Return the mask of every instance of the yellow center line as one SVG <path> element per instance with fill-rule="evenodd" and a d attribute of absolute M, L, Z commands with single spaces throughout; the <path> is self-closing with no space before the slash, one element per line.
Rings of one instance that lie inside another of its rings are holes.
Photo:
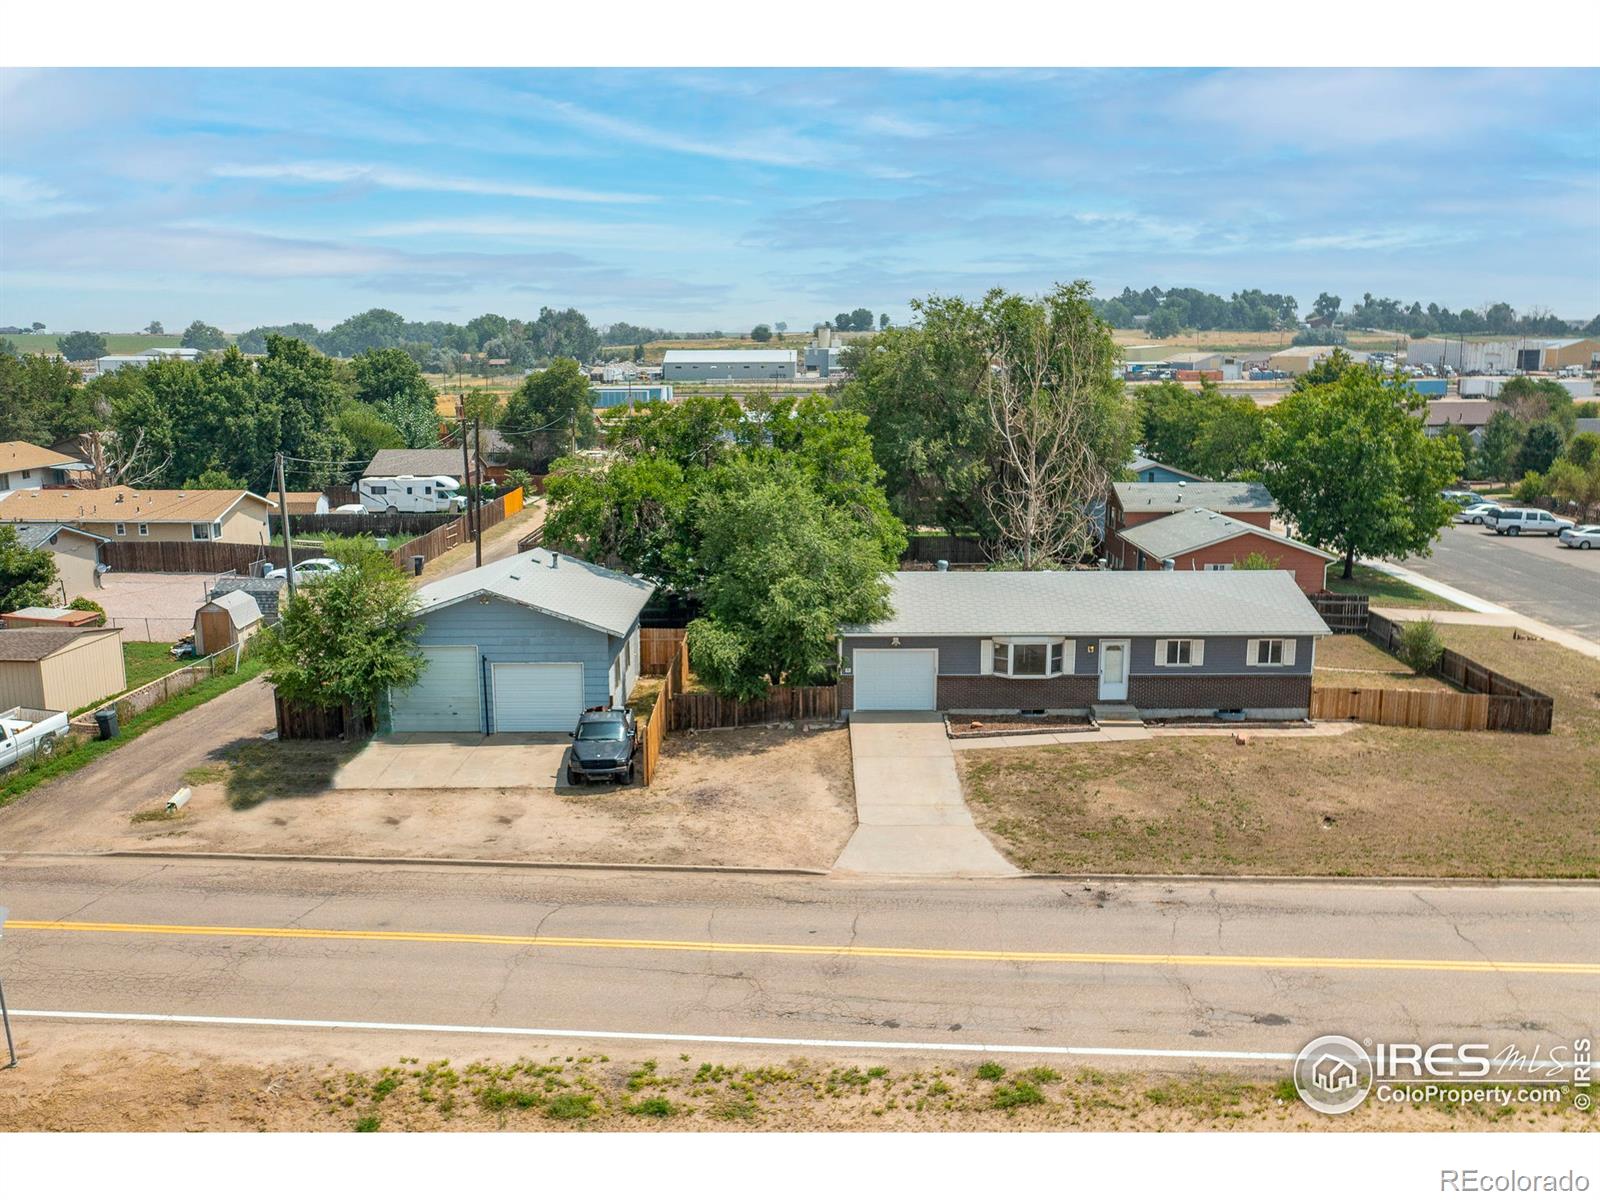
<path fill-rule="evenodd" d="M 1302 969 L 1381 970 L 1600 975 L 1600 963 L 1397 959 L 1311 956 L 1160 954 L 748 943 L 379 930 L 353 930 L 116 923 L 111 922 L 11 920 L 7 930 L 215 937 L 366 941 L 673 952 L 816 956 L 987 962 Z"/>

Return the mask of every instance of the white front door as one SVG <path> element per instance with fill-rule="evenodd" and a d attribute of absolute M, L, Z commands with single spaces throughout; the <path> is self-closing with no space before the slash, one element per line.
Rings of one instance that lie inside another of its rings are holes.
<path fill-rule="evenodd" d="M 854 708 L 859 711 L 930 711 L 936 708 L 937 651 L 933 649 L 856 649 L 853 654 Z"/>
<path fill-rule="evenodd" d="M 420 648 L 425 661 L 417 683 L 404 691 L 390 691 L 391 719 L 393 732 L 483 732 L 478 647 L 470 646 L 424 646 Z"/>
<path fill-rule="evenodd" d="M 1127 640 L 1102 640 L 1100 644 L 1099 683 L 1098 699 L 1108 701 L 1126 701 L 1128 694 L 1128 663 L 1130 644 Z"/>
<path fill-rule="evenodd" d="M 583 665 L 578 663 L 546 664 L 516 663 L 497 663 L 492 666 L 494 703 L 493 716 L 494 732 L 572 732 L 583 710 Z"/>

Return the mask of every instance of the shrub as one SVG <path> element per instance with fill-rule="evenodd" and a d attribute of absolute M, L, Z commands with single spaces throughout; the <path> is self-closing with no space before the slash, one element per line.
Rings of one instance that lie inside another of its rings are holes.
<path fill-rule="evenodd" d="M 1033 1083 L 1020 1079 L 1015 1084 L 998 1086 L 993 1093 L 992 1104 L 994 1108 L 1003 1110 L 1028 1105 L 1037 1105 L 1045 1103 L 1045 1097 Z"/>
<path fill-rule="evenodd" d="M 1515 501 L 1522 504 L 1535 504 L 1546 494 L 1547 484 L 1544 476 L 1534 470 L 1528 470 L 1516 485 L 1511 495 Z"/>
<path fill-rule="evenodd" d="M 104 608 L 96 602 L 88 598 L 80 596 L 69 601 L 68 608 L 79 611 L 87 611 L 97 613 L 99 618 L 94 622 L 95 627 L 105 626 L 107 618 Z"/>
<path fill-rule="evenodd" d="M 989 1081 L 997 1081 L 1005 1075 L 1005 1068 L 993 1061 L 986 1061 L 977 1067 L 976 1074 L 979 1079 Z"/>
<path fill-rule="evenodd" d="M 1445 648 L 1432 619 L 1407 623 L 1402 629 L 1398 657 L 1420 675 L 1432 669 L 1439 661 Z"/>

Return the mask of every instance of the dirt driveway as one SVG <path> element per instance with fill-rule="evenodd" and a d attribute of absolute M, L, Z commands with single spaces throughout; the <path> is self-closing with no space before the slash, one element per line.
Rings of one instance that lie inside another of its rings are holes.
<path fill-rule="evenodd" d="M 41 790 L 0 813 L 0 850 L 165 850 L 591 862 L 831 867 L 856 824 L 848 736 L 843 728 L 809 732 L 761 728 L 677 735 L 669 739 L 654 787 L 460 786 L 413 788 L 335 786 L 335 780 L 359 758 L 359 750 L 336 742 L 263 742 L 260 735 L 272 726 L 271 693 L 264 684 L 252 683 L 195 711 L 214 719 L 203 732 L 174 721 L 71 779 Z M 161 818 L 152 810 L 185 781 L 194 797 L 175 819 Z M 526 747 L 547 753 L 559 747 Z"/>

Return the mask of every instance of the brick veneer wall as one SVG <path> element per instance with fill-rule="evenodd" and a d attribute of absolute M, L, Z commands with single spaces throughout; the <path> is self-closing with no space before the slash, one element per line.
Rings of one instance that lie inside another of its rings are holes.
<path fill-rule="evenodd" d="M 1256 551 L 1276 561 L 1279 569 L 1292 572 L 1301 590 L 1309 594 L 1323 590 L 1328 561 L 1309 551 L 1297 549 L 1271 539 L 1251 534 L 1240 535 L 1190 553 L 1174 556 L 1174 569 L 1179 571 L 1201 569 L 1211 564 L 1234 564 Z M 1122 570 L 1138 570 L 1138 549 L 1124 542 L 1124 559 Z M 1162 569 L 1161 559 L 1147 553 L 1143 570 L 1157 571 Z"/>
<path fill-rule="evenodd" d="M 1141 709 L 1305 709 L 1309 707 L 1312 679 L 1310 674 L 1262 675 L 1135 675 L 1130 678 L 1129 703 Z"/>

